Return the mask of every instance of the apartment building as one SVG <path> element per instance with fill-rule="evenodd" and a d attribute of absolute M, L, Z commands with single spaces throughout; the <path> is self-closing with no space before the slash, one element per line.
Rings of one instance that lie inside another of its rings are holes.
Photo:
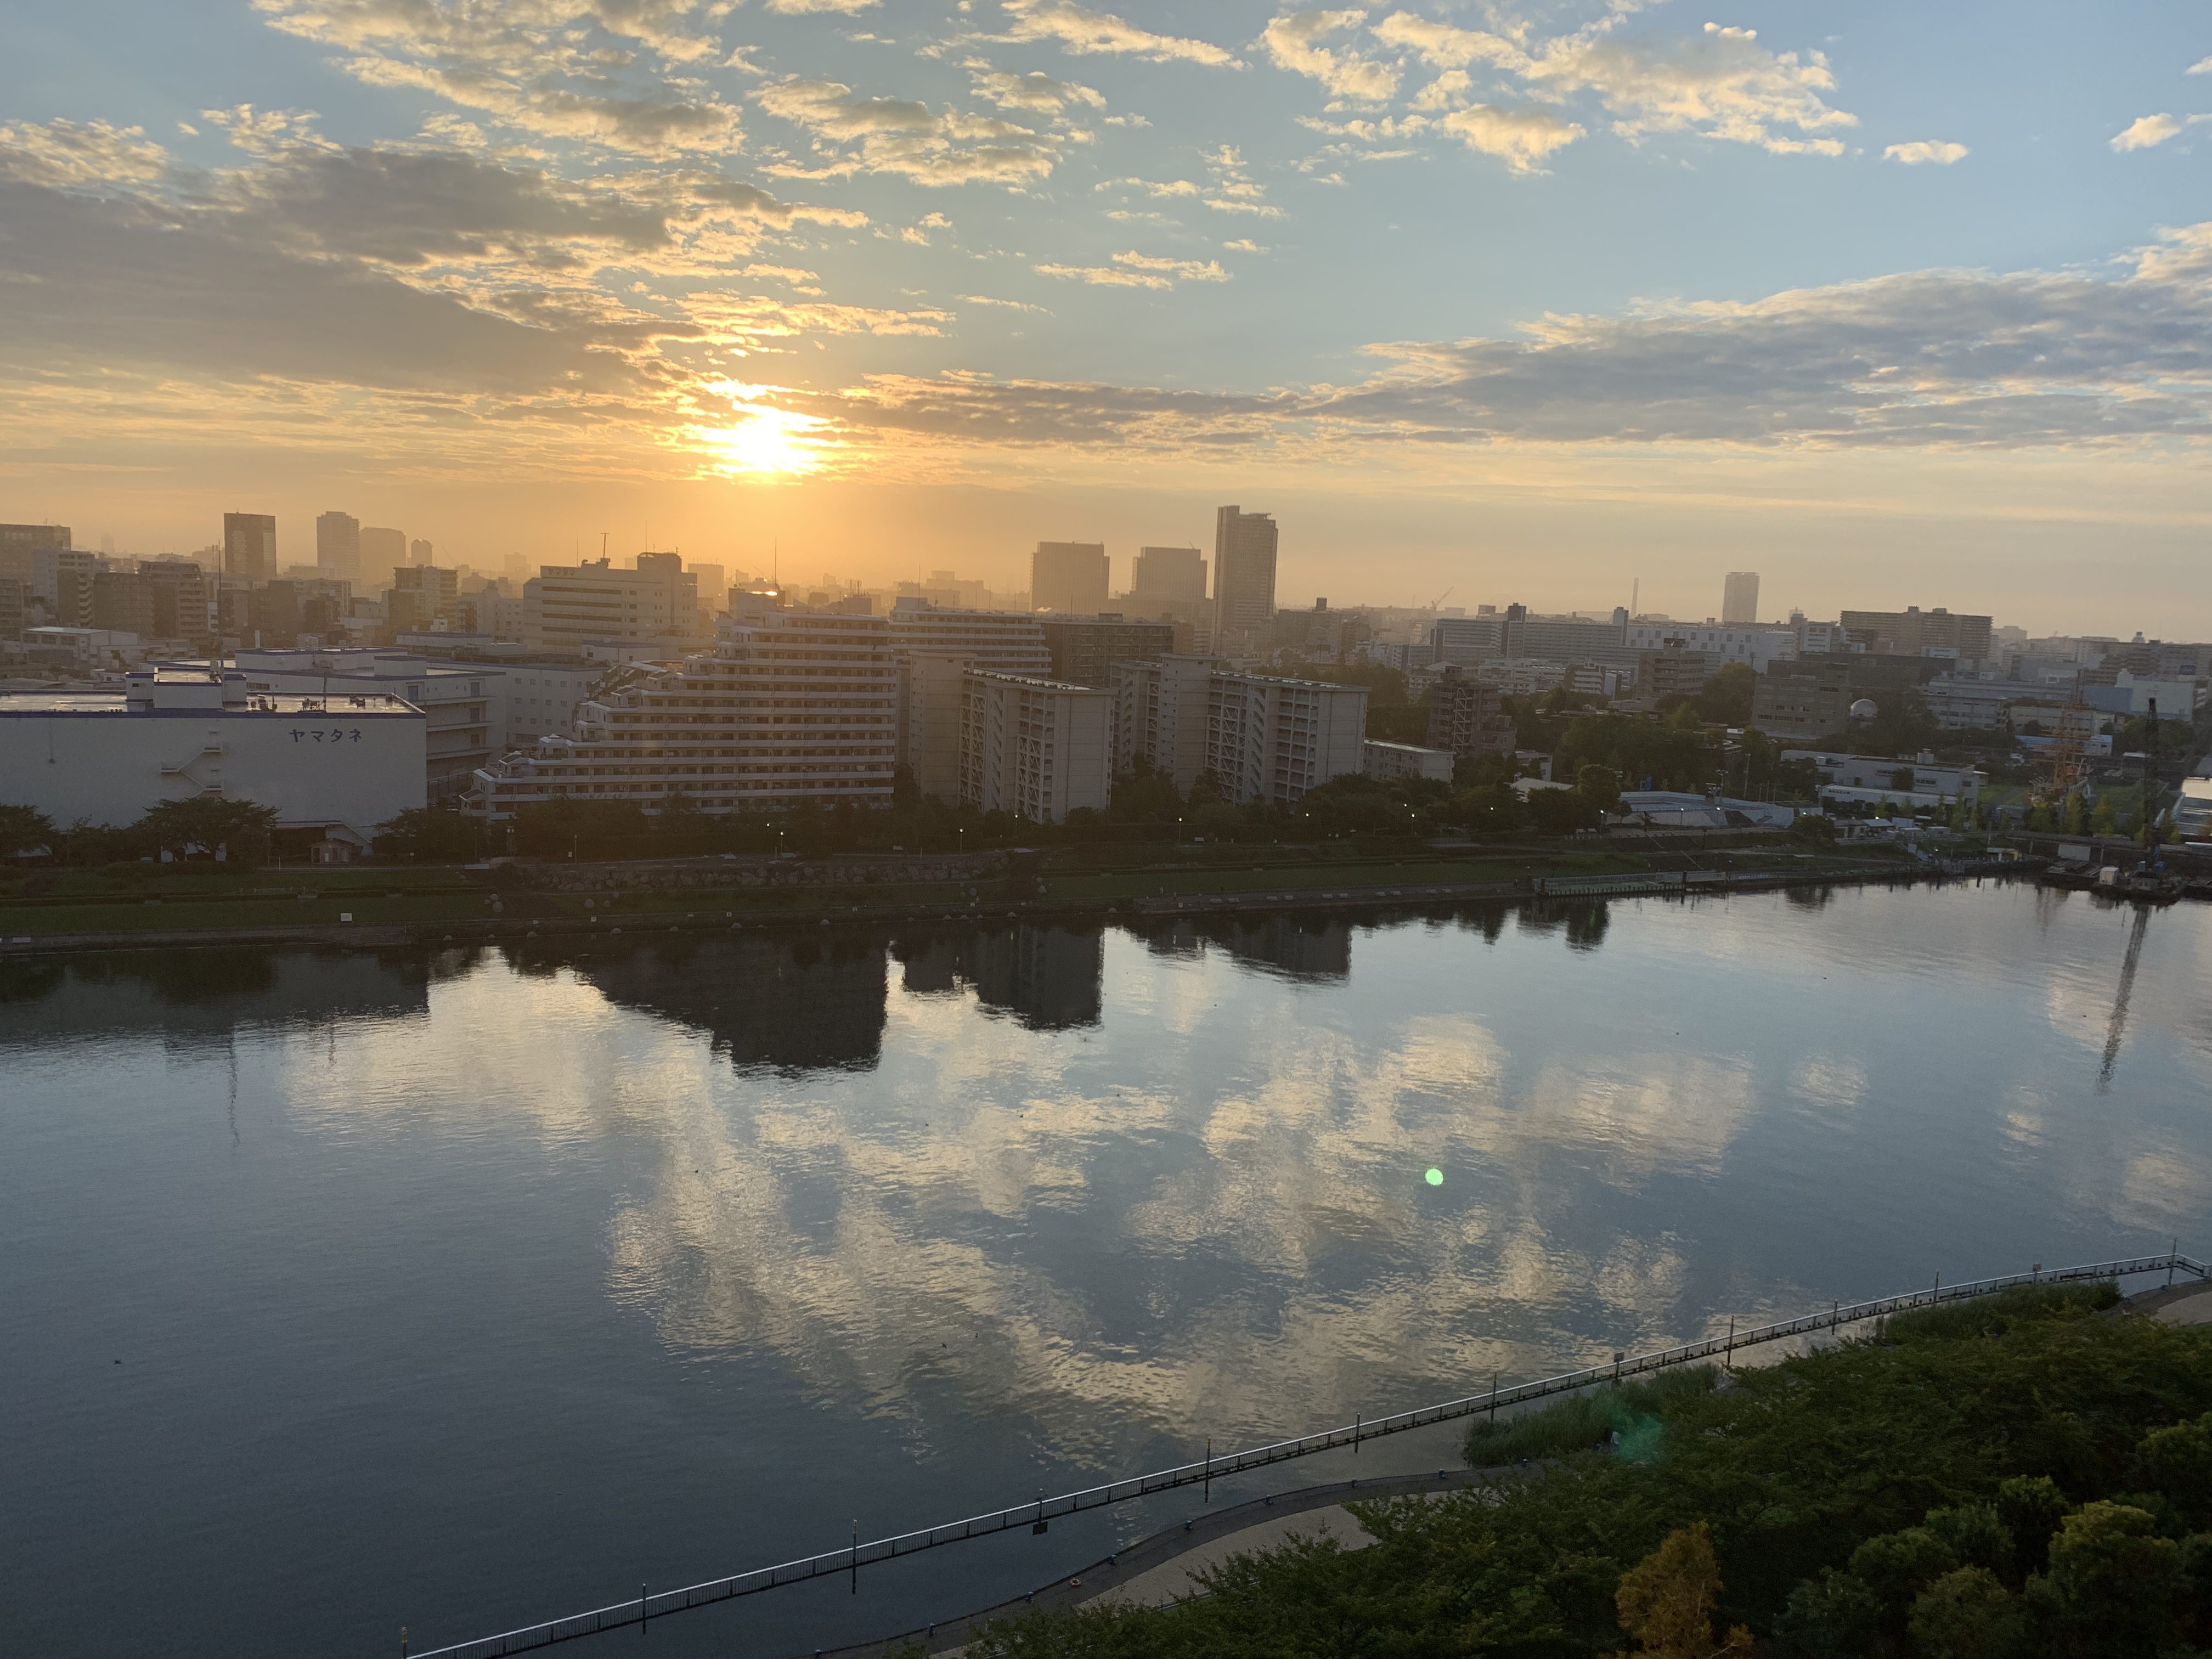
<path fill-rule="evenodd" d="M 1077 808 L 1103 810 L 1107 805 L 1111 781 L 1113 693 L 1099 688 L 973 669 L 962 674 L 961 798 L 987 811 L 1005 811 L 1036 823 L 1059 823 Z"/>
<path fill-rule="evenodd" d="M 679 794 L 706 813 L 786 811 L 806 804 L 889 805 L 897 746 L 897 683 L 889 624 L 884 618 L 782 609 L 742 599 L 720 621 L 715 646 L 672 665 L 641 665 L 621 684 L 594 696 L 576 710 L 574 738 L 553 737 L 478 769 L 465 809 L 495 821 L 510 817 L 524 805 L 562 797 L 634 801 L 655 812 Z"/>
<path fill-rule="evenodd" d="M 1429 696 L 1428 745 L 1458 757 L 1476 757 L 1486 753 L 1513 750 L 1516 742 L 1514 721 L 1503 712 L 1502 695 L 1497 687 L 1477 678 L 1455 664 L 1448 664 L 1439 673 Z"/>
<path fill-rule="evenodd" d="M 1029 613 L 942 608 L 902 598 L 893 608 L 888 619 L 890 648 L 900 653 L 960 654 L 971 658 L 978 669 L 1045 678 L 1051 674 L 1052 659 L 1040 617 Z"/>
<path fill-rule="evenodd" d="M 1363 687 L 1280 679 L 1259 675 L 1218 673 L 1212 678 L 1207 707 L 1206 766 L 1225 798 L 1239 804 L 1259 799 L 1287 805 L 1330 778 L 1359 772 L 1363 767 L 1367 690 Z"/>
<path fill-rule="evenodd" d="M 1166 622 L 1131 619 L 1112 613 L 1085 617 L 1040 617 L 1049 655 L 1049 674 L 1055 679 L 1103 689 L 1111 688 L 1114 662 L 1144 659 L 1165 654 L 1174 650 L 1175 628 Z"/>
<path fill-rule="evenodd" d="M 1221 665 L 1214 658 L 1186 653 L 1165 653 L 1153 659 L 1117 662 L 1111 665 L 1110 679 L 1115 702 L 1114 771 L 1117 776 L 1133 771 L 1139 761 L 1170 778 L 1178 790 L 1188 791 L 1206 768 L 1207 714 L 1212 677 Z"/>

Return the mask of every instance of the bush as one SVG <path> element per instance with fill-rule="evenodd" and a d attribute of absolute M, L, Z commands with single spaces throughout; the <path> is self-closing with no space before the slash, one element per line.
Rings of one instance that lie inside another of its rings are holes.
<path fill-rule="evenodd" d="M 1655 1452 L 1668 1405 L 1711 1390 L 1718 1376 L 1711 1366 L 1686 1366 L 1642 1378 L 1604 1385 L 1589 1392 L 1563 1396 L 1540 1407 L 1513 1413 L 1500 1419 L 1476 1419 L 1465 1440 L 1465 1454 L 1471 1467 L 1492 1467 L 1588 1449 L 1618 1436 L 1631 1456 L 1644 1457 Z"/>
<path fill-rule="evenodd" d="M 1910 1310 L 1887 1317 L 1881 1324 L 1882 1336 L 1894 1341 L 1954 1340 L 1971 1337 L 2000 1336 L 2017 1325 L 2046 1322 L 2101 1311 L 2116 1306 L 2121 1298 L 2116 1284 L 2107 1280 L 2084 1284 L 2016 1285 L 1996 1293 Z"/>

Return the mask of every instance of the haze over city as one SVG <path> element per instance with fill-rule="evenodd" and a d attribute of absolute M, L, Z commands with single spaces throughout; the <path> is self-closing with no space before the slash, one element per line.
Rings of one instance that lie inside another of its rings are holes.
<path fill-rule="evenodd" d="M 2133 631 L 2149 590 L 2172 635 L 2212 632 L 2203 570 L 2208 272 L 2201 126 L 2212 114 L 2202 19 L 2177 5 L 2082 17 L 2075 9 L 1753 4 L 1709 15 L 1674 5 L 1085 8 L 1062 0 L 399 3 L 299 0 L 155 9 L 101 1 L 15 15 L 0 77 L 0 337 L 17 390 L 0 419 L 0 518 L 64 522 L 134 553 L 196 550 L 231 509 L 275 514 L 283 563 L 312 562 L 311 520 L 334 507 L 406 529 L 480 568 L 653 546 L 752 571 L 775 559 L 879 583 L 947 566 L 1012 590 L 1036 539 L 1200 542 L 1218 501 L 1269 509 L 1283 525 L 1281 593 L 1413 605 L 1443 593 L 1601 611 L 1622 602 L 1701 617 L 1722 570 L 1759 568 L 1776 611 L 1948 603 L 2042 630 Z"/>

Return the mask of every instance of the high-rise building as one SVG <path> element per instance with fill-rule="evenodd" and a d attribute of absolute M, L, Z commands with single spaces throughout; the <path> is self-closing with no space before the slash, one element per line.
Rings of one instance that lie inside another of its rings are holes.
<path fill-rule="evenodd" d="M 1847 637 L 1869 653 L 1884 655 L 1920 656 L 1931 651 L 1954 653 L 1961 659 L 1981 660 L 1990 656 L 1992 620 L 1989 616 L 1954 615 L 1941 606 L 1924 613 L 1916 606 L 1901 612 L 1843 611 L 1840 621 Z"/>
<path fill-rule="evenodd" d="M 1512 718 L 1502 712 L 1502 696 L 1496 687 L 1465 673 L 1457 663 L 1445 665 L 1430 692 L 1427 741 L 1431 748 L 1448 750 L 1456 757 L 1475 757 L 1492 752 L 1510 751 L 1516 746 L 1516 729 Z"/>
<path fill-rule="evenodd" d="M 1249 654 L 1259 648 L 1271 635 L 1275 608 L 1278 529 L 1270 514 L 1243 513 L 1237 505 L 1218 508 L 1214 570 L 1218 648 L 1229 654 Z"/>
<path fill-rule="evenodd" d="M 1073 809 L 1103 810 L 1109 792 L 1114 695 L 1103 689 L 971 669 L 963 673 L 961 763 L 962 799 L 988 811 L 1007 811 L 1036 823 L 1060 823 Z"/>
<path fill-rule="evenodd" d="M 1030 599 L 1032 610 L 1065 614 L 1095 614 L 1106 607 L 1109 588 L 1109 560 L 1103 544 L 1039 541 L 1033 554 Z"/>
<path fill-rule="evenodd" d="M 896 763 L 896 674 L 886 619 L 786 609 L 741 597 L 736 608 L 719 619 L 715 647 L 672 665 L 637 668 L 626 684 L 586 700 L 576 711 L 574 738 L 550 738 L 478 770 L 465 809 L 494 820 L 509 818 L 523 805 L 561 796 L 637 802 L 649 812 L 663 810 L 678 795 L 707 813 L 786 811 L 806 804 L 888 806 Z"/>
<path fill-rule="evenodd" d="M 1758 622 L 1759 574 L 1755 572 L 1729 572 L 1725 578 L 1721 621 L 1725 625 L 1749 625 Z"/>
<path fill-rule="evenodd" d="M 409 557 L 411 563 L 421 566 L 427 566 L 434 563 L 434 546 L 429 540 L 423 538 L 415 538 L 409 543 Z"/>
<path fill-rule="evenodd" d="M 1100 688 L 1112 685 L 1111 665 L 1117 660 L 1150 659 L 1173 651 L 1175 629 L 1170 623 L 1133 619 L 1110 613 L 1094 617 L 1045 615 L 1039 617 L 1051 659 L 1050 676 L 1056 680 Z"/>
<path fill-rule="evenodd" d="M 228 512 L 223 515 L 222 573 L 228 580 L 247 582 L 271 580 L 277 573 L 276 520 L 273 515 Z"/>
<path fill-rule="evenodd" d="M 392 572 L 392 587 L 386 592 L 386 629 L 391 635 L 429 629 L 438 622 L 452 623 L 458 613 L 458 571 L 425 564 L 399 567 Z M 428 544 L 416 541 L 415 547 L 427 547 Z"/>
<path fill-rule="evenodd" d="M 21 637 L 27 624 L 27 614 L 30 596 L 27 582 L 11 576 L 0 576 L 0 640 L 13 641 Z"/>
<path fill-rule="evenodd" d="M 362 560 L 362 527 L 357 519 L 339 510 L 322 513 L 316 520 L 317 567 L 328 576 L 351 581 L 360 577 Z"/>
<path fill-rule="evenodd" d="M 1040 617 L 1022 612 L 943 609 L 903 600 L 895 605 L 888 619 L 893 650 L 901 653 L 925 652 L 967 655 L 979 669 L 1041 678 L 1051 673 L 1051 657 Z"/>
<path fill-rule="evenodd" d="M 363 526 L 359 532 L 359 571 L 355 580 L 362 589 L 374 592 L 390 585 L 392 571 L 408 564 L 407 538 L 404 532 L 393 528 Z"/>
<path fill-rule="evenodd" d="M 698 605 L 696 575 L 683 569 L 680 557 L 673 554 L 642 554 L 636 569 L 618 569 L 606 557 L 571 567 L 545 567 L 524 586 L 524 640 L 533 650 L 580 651 L 586 642 L 647 643 L 670 641 L 672 654 L 685 642 L 697 642 L 705 632 Z"/>
<path fill-rule="evenodd" d="M 1140 547 L 1133 563 L 1131 597 L 1145 600 L 1194 601 L 1205 599 L 1207 563 L 1198 547 Z"/>
<path fill-rule="evenodd" d="M 1364 759 L 1366 689 L 1225 672 L 1218 661 L 1174 653 L 1148 662 L 1117 662 L 1114 669 L 1116 704 L 1115 769 L 1118 775 L 1133 769 L 1139 757 L 1184 788 L 1201 773 L 1212 773 L 1224 797 L 1239 804 L 1255 799 L 1288 804 L 1333 777 L 1361 772 Z"/>
<path fill-rule="evenodd" d="M 70 528 L 57 525 L 0 524 L 0 577 L 18 580 L 31 587 L 33 584 L 33 555 L 70 550 L 73 544 Z"/>

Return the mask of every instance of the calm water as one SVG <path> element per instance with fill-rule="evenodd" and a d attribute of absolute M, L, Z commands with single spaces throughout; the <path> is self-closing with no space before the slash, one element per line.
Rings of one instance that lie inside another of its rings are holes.
<path fill-rule="evenodd" d="M 1769 1316 L 1953 1278 L 2212 1241 L 2212 910 L 2185 906 L 2148 918 L 2124 1018 L 2114 1017 L 2135 913 L 2020 886 L 1589 905 L 1558 917 L 1495 910 L 1132 933 L 1038 929 L 635 942 L 600 954 L 388 956 L 210 951 L 0 969 L 0 1564 L 12 1650 L 44 1655 L 395 1652 L 403 1623 L 422 1647 L 823 1548 L 1079 1482 L 1407 1406 Z M 1158 1504 L 887 1567 L 656 1626 L 658 1652 L 779 1654 L 869 1634 L 1025 1589 L 1183 1510 Z"/>

